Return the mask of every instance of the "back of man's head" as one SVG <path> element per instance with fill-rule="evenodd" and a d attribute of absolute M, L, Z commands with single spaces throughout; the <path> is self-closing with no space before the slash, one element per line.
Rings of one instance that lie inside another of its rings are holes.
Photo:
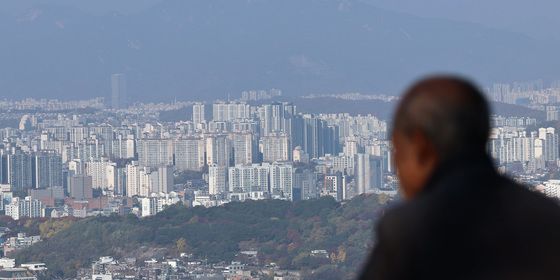
<path fill-rule="evenodd" d="M 424 134 L 432 144 L 440 159 L 444 160 L 460 156 L 476 154 L 481 155 L 485 153 L 486 145 L 489 132 L 489 107 L 482 93 L 474 84 L 462 78 L 453 76 L 435 76 L 421 80 L 413 85 L 405 94 L 397 110 L 394 121 L 394 131 L 398 131 L 406 135 L 419 131 Z"/>

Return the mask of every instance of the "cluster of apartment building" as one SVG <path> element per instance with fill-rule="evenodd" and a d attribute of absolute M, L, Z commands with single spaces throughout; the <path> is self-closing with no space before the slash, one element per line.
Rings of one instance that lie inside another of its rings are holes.
<path fill-rule="evenodd" d="M 46 113 L 23 115 L 18 128 L 0 128 L 0 186 L 2 201 L 0 209 L 15 219 L 21 218 L 74 216 L 81 217 L 90 215 L 132 212 L 142 216 L 152 215 L 173 203 L 190 201 L 192 205 L 216 205 L 233 200 L 258 199 L 281 199 L 292 200 L 316 198 L 322 195 L 330 195 L 340 200 L 347 199 L 353 195 L 390 188 L 385 177 L 391 174 L 390 149 L 386 140 L 387 124 L 372 115 L 330 114 L 310 114 L 299 112 L 293 103 L 282 102 L 254 105 L 244 102 L 218 101 L 212 104 L 192 103 L 192 112 L 181 121 L 161 123 L 151 115 L 138 115 L 138 106 L 130 110 L 121 107 L 116 118 L 113 110 L 100 110 L 90 114 L 72 115 Z M 182 172 L 200 172 L 206 183 L 188 198 L 183 185 L 174 183 L 176 176 Z M 250 100 L 254 93 L 247 93 Z"/>
<path fill-rule="evenodd" d="M 497 165 L 510 169 L 520 168 L 517 172 L 522 171 L 528 174 L 535 173 L 546 170 L 553 166 L 558 166 L 559 155 L 559 149 L 558 134 L 555 128 L 551 127 L 546 127 L 536 128 L 536 120 L 528 118 L 512 118 L 494 117 L 493 121 L 494 125 L 491 131 L 488 146 L 489 153 L 494 158 Z M 535 127 L 537 130 L 527 130 L 531 127 Z"/>
<path fill-rule="evenodd" d="M 560 106 L 558 105 L 560 102 L 560 82 L 556 81 L 547 86 L 545 84 L 542 80 L 536 80 L 538 81 L 507 83 L 497 83 L 486 89 L 486 91 L 490 99 L 497 102 L 522 106 L 541 111 L 545 114 L 547 121 L 556 121 L 560 120 Z"/>

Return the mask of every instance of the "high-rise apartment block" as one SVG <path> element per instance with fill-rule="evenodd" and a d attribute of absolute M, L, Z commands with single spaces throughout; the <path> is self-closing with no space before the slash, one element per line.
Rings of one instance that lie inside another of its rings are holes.
<path fill-rule="evenodd" d="M 205 114 L 205 104 L 203 103 L 194 103 L 192 109 L 192 120 L 195 126 L 196 125 L 207 122 L 206 121 Z"/>
<path fill-rule="evenodd" d="M 223 166 L 220 166 L 216 164 L 213 164 L 209 166 L 208 176 L 209 194 L 214 195 L 221 194 L 226 192 L 227 180 L 226 181 L 227 171 L 227 167 Z"/>
<path fill-rule="evenodd" d="M 6 215 L 11 217 L 12 219 L 17 220 L 24 217 L 35 218 L 44 217 L 44 208 L 42 202 L 36 199 L 33 199 L 29 196 L 24 198 L 14 197 L 11 203 L 5 206 L 5 211 Z"/>
<path fill-rule="evenodd" d="M 127 106 L 127 85 L 126 78 L 125 74 L 119 73 L 111 75 L 111 107 L 114 109 L 121 109 Z"/>

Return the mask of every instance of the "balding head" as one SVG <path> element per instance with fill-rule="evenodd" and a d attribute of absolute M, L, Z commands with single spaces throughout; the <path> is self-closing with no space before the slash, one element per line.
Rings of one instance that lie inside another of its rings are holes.
<path fill-rule="evenodd" d="M 407 136 L 416 130 L 424 132 L 433 145 L 441 159 L 451 158 L 465 154 L 484 153 L 489 131 L 489 109 L 486 101 L 479 89 L 470 82 L 461 78 L 449 76 L 438 76 L 422 80 L 413 85 L 405 94 L 396 112 L 393 130 L 402 132 Z"/>
<path fill-rule="evenodd" d="M 398 107 L 394 118 L 393 137 L 393 142 L 395 149 L 395 160 L 402 188 L 406 197 L 413 197 L 423 189 L 428 179 L 437 167 L 445 161 L 453 159 L 485 155 L 485 149 L 489 131 L 489 108 L 481 92 L 470 82 L 461 78 L 449 76 L 438 76 L 422 80 L 413 85 L 405 94 Z"/>

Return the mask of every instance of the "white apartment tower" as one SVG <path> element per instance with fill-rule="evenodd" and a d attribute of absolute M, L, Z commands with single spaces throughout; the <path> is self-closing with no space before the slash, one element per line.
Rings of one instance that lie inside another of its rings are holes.
<path fill-rule="evenodd" d="M 238 119 L 248 119 L 250 116 L 250 107 L 247 103 L 227 102 L 229 103 L 223 102 L 217 102 L 213 104 L 213 121 L 232 121 Z"/>
<path fill-rule="evenodd" d="M 214 165 L 209 166 L 208 182 L 209 184 L 209 194 L 214 195 L 224 193 L 226 190 L 226 178 L 227 168 L 223 166 L 219 166 L 214 164 Z"/>
<path fill-rule="evenodd" d="M 270 166 L 270 192 L 273 197 L 281 198 L 291 200 L 293 199 L 292 193 L 293 189 L 293 179 L 294 173 L 293 166 L 288 164 L 274 164 Z"/>
<path fill-rule="evenodd" d="M 258 165 L 260 164 L 255 164 L 251 165 L 238 165 L 234 167 L 230 167 L 228 174 L 229 192 L 240 192 L 263 191 L 268 191 L 269 187 L 269 174 L 270 168 L 268 164 Z"/>
<path fill-rule="evenodd" d="M 382 159 L 381 157 L 373 156 L 366 154 L 359 153 L 355 155 L 355 167 L 356 189 L 357 193 L 360 194 L 372 192 L 376 189 L 383 188 L 383 170 Z"/>
<path fill-rule="evenodd" d="M 177 170 L 184 171 L 188 170 L 197 171 L 201 170 L 205 163 L 205 149 L 204 140 L 200 138 L 188 138 L 184 139 L 178 139 L 174 141 L 174 154 L 175 166 Z"/>
<path fill-rule="evenodd" d="M 275 135 L 266 136 L 261 138 L 260 148 L 263 155 L 263 162 L 289 161 L 290 159 L 291 152 L 289 136 L 285 134 L 277 134 Z"/>
<path fill-rule="evenodd" d="M 86 174 L 92 177 L 92 187 L 95 189 L 108 189 L 107 170 L 112 163 L 105 160 L 101 160 L 99 161 L 92 161 L 86 162 Z"/>
<path fill-rule="evenodd" d="M 206 154 L 206 164 L 210 166 L 211 165 L 223 166 L 225 167 L 229 166 L 230 160 L 230 143 L 225 135 L 211 134 L 205 136 Z"/>
<path fill-rule="evenodd" d="M 246 132 L 242 132 L 240 133 L 233 133 L 229 135 L 231 142 L 233 152 L 234 164 L 237 165 L 241 164 L 244 165 L 252 163 L 253 155 L 253 134 Z"/>
<path fill-rule="evenodd" d="M 36 218 L 44 216 L 43 209 L 43 204 L 38 199 L 32 199 L 29 195 L 23 199 L 17 197 L 13 198 L 11 204 L 5 205 L 5 209 L 6 215 L 12 217 L 12 219 L 17 220 L 23 217 Z"/>
<path fill-rule="evenodd" d="M 163 165 L 169 165 L 173 164 L 173 141 L 169 139 L 143 139 L 138 141 L 137 149 L 138 151 L 138 161 L 141 166 L 156 167 Z"/>
<path fill-rule="evenodd" d="M 193 106 L 192 119 L 195 126 L 201 123 L 205 123 L 205 105 L 202 103 L 194 103 Z"/>
<path fill-rule="evenodd" d="M 133 161 L 132 163 L 127 165 L 126 168 L 126 174 L 127 178 L 126 183 L 126 194 L 129 198 L 130 197 L 138 196 L 140 192 L 139 185 L 140 187 L 140 171 L 141 169 L 138 163 L 139 162 Z"/>

